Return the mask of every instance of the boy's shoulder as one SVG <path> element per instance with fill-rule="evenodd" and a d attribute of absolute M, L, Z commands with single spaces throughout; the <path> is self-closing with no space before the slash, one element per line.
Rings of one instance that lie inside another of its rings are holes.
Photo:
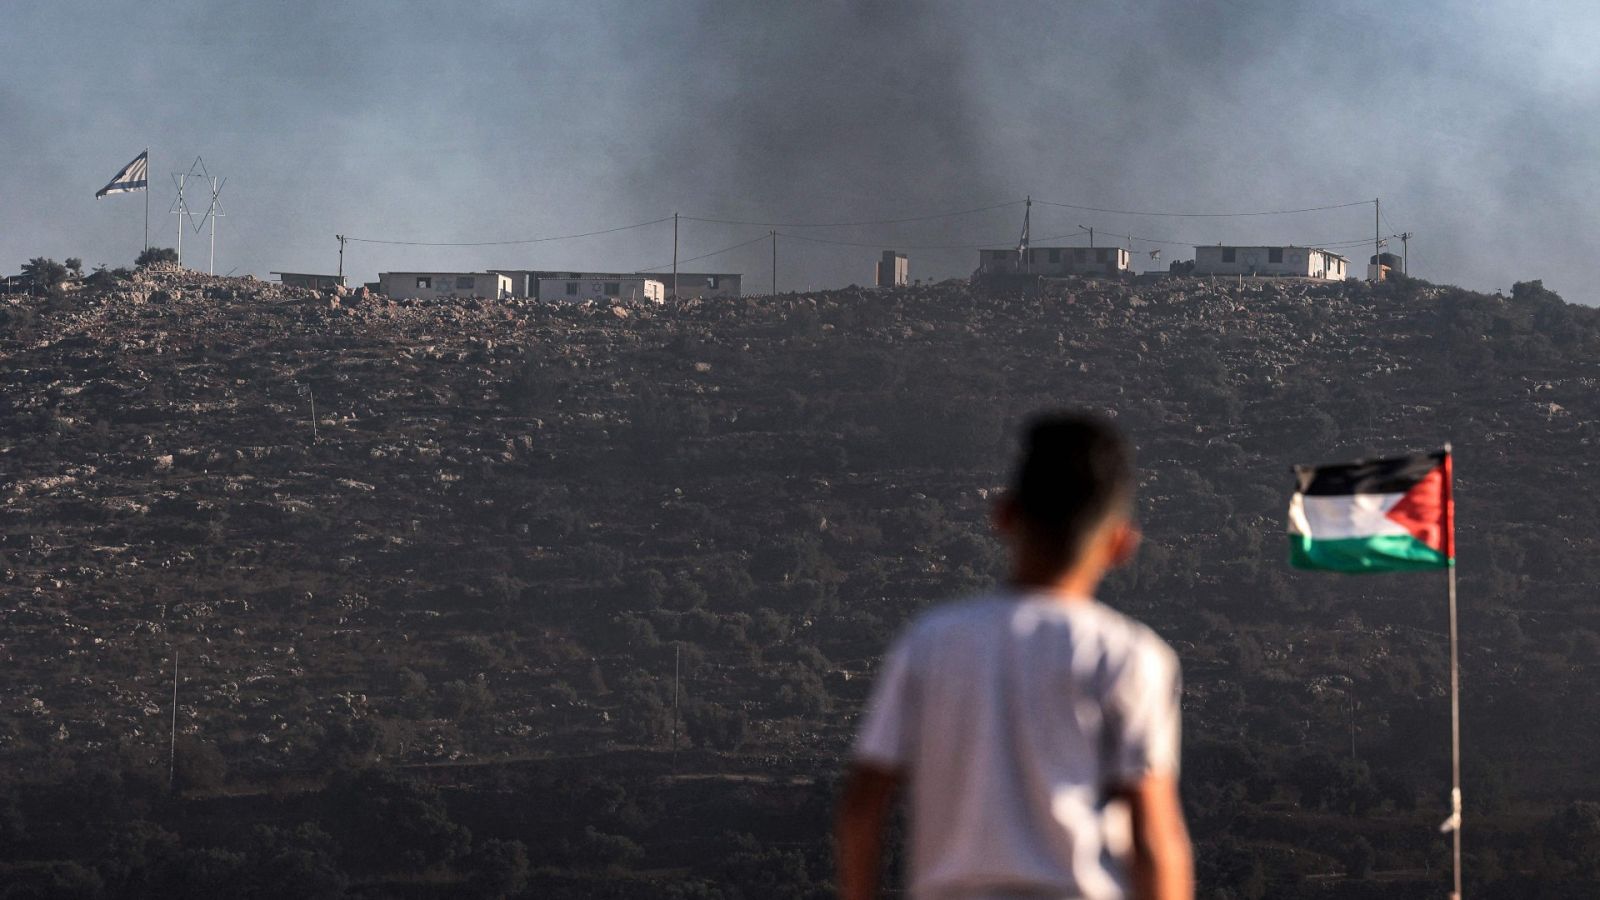
<path fill-rule="evenodd" d="M 931 638 L 950 630 L 967 628 L 976 622 L 1008 615 L 1009 608 L 1015 605 L 1015 601 L 1007 598 L 999 592 L 991 592 L 943 602 L 927 609 L 915 616 L 902 632 L 902 638 L 917 640 Z"/>
<path fill-rule="evenodd" d="M 1056 624 L 1098 645 L 1112 655 L 1151 655 L 1176 664 L 1177 655 L 1170 645 L 1145 623 L 1093 599 L 1070 603 L 1026 599 L 996 591 L 947 602 L 924 611 L 907 627 L 902 637 L 909 644 L 936 644 L 952 633 L 970 632 L 973 627 L 985 622 L 1004 621 L 1015 625 L 1023 623 L 1034 625 Z"/>

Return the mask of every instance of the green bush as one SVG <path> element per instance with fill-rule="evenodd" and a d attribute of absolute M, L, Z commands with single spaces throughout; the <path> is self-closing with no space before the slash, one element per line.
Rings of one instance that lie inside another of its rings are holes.
<path fill-rule="evenodd" d="M 148 265 L 163 263 L 176 263 L 180 261 L 176 250 L 171 248 L 165 248 L 149 247 L 142 251 L 136 259 L 135 265 L 140 267 Z"/>

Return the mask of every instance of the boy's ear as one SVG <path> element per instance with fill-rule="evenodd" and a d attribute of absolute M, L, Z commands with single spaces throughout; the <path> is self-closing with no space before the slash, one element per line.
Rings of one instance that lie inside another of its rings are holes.
<path fill-rule="evenodd" d="M 1131 520 L 1125 520 L 1116 524 L 1110 536 L 1109 566 L 1114 568 L 1126 565 L 1133 560 L 1142 541 L 1142 533 L 1137 525 Z"/>

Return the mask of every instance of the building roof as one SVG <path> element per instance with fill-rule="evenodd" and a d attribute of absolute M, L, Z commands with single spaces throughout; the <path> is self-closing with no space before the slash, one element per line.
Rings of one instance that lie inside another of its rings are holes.
<path fill-rule="evenodd" d="M 537 272 L 529 274 L 535 274 L 542 280 L 653 280 L 660 281 L 664 277 L 657 273 L 606 273 L 584 272 Z"/>
<path fill-rule="evenodd" d="M 1302 249 L 1323 254 L 1330 257 L 1348 261 L 1348 257 L 1322 248 L 1297 245 L 1240 245 L 1209 244 L 1205 245 L 1196 245 L 1196 250 L 1205 249 L 1263 249 L 1270 250 L 1274 249 L 1283 250 L 1293 249 L 1298 250 Z"/>
<path fill-rule="evenodd" d="M 478 272 L 462 271 L 420 270 L 412 271 L 395 271 L 379 272 L 380 278 L 384 276 L 492 276 L 497 275 L 505 278 L 503 272 L 493 271 Z"/>
<path fill-rule="evenodd" d="M 1125 247 L 1110 245 L 1089 246 L 1085 245 L 1054 245 L 1030 244 L 1027 249 L 1034 250 L 1116 250 L 1124 252 L 1131 252 Z M 985 252 L 1000 253 L 1015 253 L 1019 251 L 1014 247 L 1006 248 L 985 248 Z"/>
<path fill-rule="evenodd" d="M 653 271 L 624 273 L 620 272 L 597 272 L 566 269 L 555 270 L 549 269 L 527 269 L 495 268 L 488 271 L 504 274 L 524 274 L 544 278 L 594 278 L 598 279 L 657 278 L 670 278 L 672 273 L 668 271 L 663 272 Z M 742 273 L 693 272 L 685 270 L 679 270 L 678 278 L 698 277 L 742 278 Z"/>

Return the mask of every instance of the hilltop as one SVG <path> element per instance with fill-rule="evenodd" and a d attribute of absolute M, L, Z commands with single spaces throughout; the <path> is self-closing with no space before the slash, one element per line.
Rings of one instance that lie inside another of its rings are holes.
<path fill-rule="evenodd" d="M 1381 286 L 1262 281 L 1063 282 L 1038 295 L 987 292 L 958 283 L 651 306 L 537 305 L 523 301 L 406 302 L 151 268 L 50 297 L 0 297 L 0 405 L 10 426 L 0 456 L 0 636 L 0 747 L 19 872 L 69 857 L 113 892 L 129 885 L 130 822 L 158 821 L 171 861 L 224 850 L 241 854 L 227 877 L 272 884 L 270 842 L 238 823 L 315 826 L 298 850 L 370 896 L 478 875 L 519 841 L 539 895 L 658 896 L 666 872 L 687 896 L 778 896 L 768 878 L 807 897 L 827 876 L 825 804 L 876 657 L 899 624 L 927 604 L 989 584 L 1001 562 L 985 522 L 1018 421 L 1038 408 L 1086 405 L 1115 415 L 1138 443 L 1146 549 L 1106 599 L 1152 623 L 1178 646 L 1186 670 L 1186 789 L 1206 884 L 1242 897 L 1408 896 L 1437 883 L 1448 763 L 1443 578 L 1311 576 L 1286 569 L 1281 535 L 1289 465 L 1456 444 L 1471 878 L 1496 897 L 1587 885 L 1600 832 L 1599 777 L 1572 754 L 1600 737 L 1599 497 L 1600 315 L 1526 281 L 1502 298 L 1402 278 Z M 340 816 L 341 803 L 394 794 L 432 824 L 379 837 Z M 180 800 L 163 799 L 174 651 L 179 659 Z M 60 799 L 89 782 L 119 799 L 86 817 Z M 671 712 L 675 661 L 685 699 L 677 726 Z M 402 863 L 374 848 L 415 839 Z"/>

